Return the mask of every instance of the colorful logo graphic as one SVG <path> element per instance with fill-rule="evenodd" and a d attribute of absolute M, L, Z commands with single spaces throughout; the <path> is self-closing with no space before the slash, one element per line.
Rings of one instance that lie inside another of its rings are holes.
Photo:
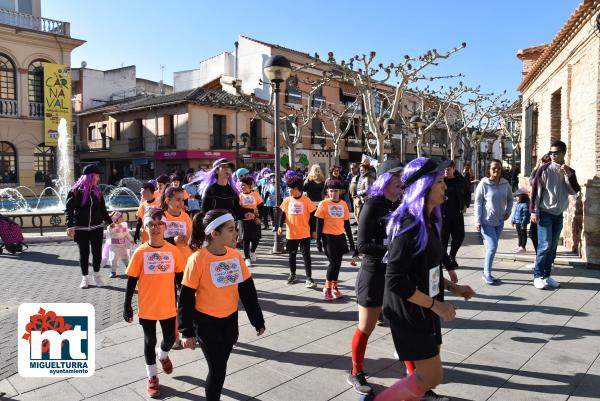
<path fill-rule="evenodd" d="M 169 252 L 160 252 L 148 252 L 144 254 L 144 272 L 147 274 L 158 274 L 172 272 L 174 271 L 174 262 L 173 255 Z"/>
<path fill-rule="evenodd" d="M 343 218 L 344 216 L 344 209 L 342 205 L 329 205 L 328 209 L 329 215 L 333 218 Z"/>
<path fill-rule="evenodd" d="M 89 377 L 95 372 L 95 313 L 94 308 L 91 304 L 77 303 L 62 303 L 40 304 L 27 303 L 20 305 L 18 312 L 18 365 L 19 374 L 24 377 Z"/>
<path fill-rule="evenodd" d="M 298 215 L 303 213 L 304 211 L 304 204 L 301 202 L 291 202 L 288 209 L 288 214 L 293 215 Z"/>
<path fill-rule="evenodd" d="M 242 275 L 239 262 L 237 259 L 229 259 L 227 260 L 219 261 L 211 263 L 210 267 L 212 280 L 215 286 L 219 288 L 232 285 L 238 283 L 242 281 Z"/>

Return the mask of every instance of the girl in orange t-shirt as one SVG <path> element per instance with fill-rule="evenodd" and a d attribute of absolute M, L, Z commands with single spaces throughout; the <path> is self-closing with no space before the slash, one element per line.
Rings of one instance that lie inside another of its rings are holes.
<path fill-rule="evenodd" d="M 165 232 L 165 240 L 177 246 L 185 260 L 191 255 L 192 251 L 188 245 L 188 241 L 192 230 L 192 223 L 190 217 L 184 210 L 184 196 L 185 190 L 180 187 L 173 187 L 171 186 L 166 188 L 161 200 L 161 208 L 165 211 L 165 215 L 167 222 L 167 226 Z"/>
<path fill-rule="evenodd" d="M 147 395 L 153 398 L 160 395 L 156 362 L 157 355 L 165 373 L 170 374 L 174 368 L 167 354 L 175 342 L 176 323 L 175 283 L 181 282 L 185 262 L 175 246 L 165 241 L 163 237 L 166 226 L 166 221 L 163 210 L 157 208 L 151 208 L 145 213 L 144 224 L 150 235 L 150 240 L 136 249 L 125 272 L 128 276 L 123 315 L 125 321 L 131 323 L 133 319 L 132 299 L 137 285 L 138 289 L 138 316 L 144 332 L 144 353 L 148 378 L 147 387 Z M 163 335 L 163 340 L 157 349 L 156 324 L 159 320 Z"/>
<path fill-rule="evenodd" d="M 143 225 L 143 221 L 146 210 L 153 207 L 160 208 L 160 200 L 155 197 L 156 191 L 154 184 L 147 182 L 142 186 L 141 193 L 142 202 L 140 204 L 136 213 L 137 221 L 134 237 L 133 238 L 135 244 L 141 239 L 142 243 L 149 241 L 149 236 L 145 229 Z"/>
<path fill-rule="evenodd" d="M 340 200 L 340 195 L 343 188 L 342 182 L 336 179 L 332 179 L 327 182 L 327 190 L 329 197 L 320 202 L 315 214 L 316 218 L 317 238 L 317 248 L 320 252 L 324 249 L 329 262 L 327 271 L 325 288 L 323 289 L 324 299 L 329 300 L 337 299 L 343 296 L 337 285 L 343 255 L 348 252 L 348 244 L 346 240 L 346 236 L 350 245 L 350 250 L 354 251 L 354 255 L 351 263 L 355 265 L 358 255 L 356 251 L 349 221 L 350 216 L 346 202 Z"/>
<path fill-rule="evenodd" d="M 251 324 L 256 330 L 258 336 L 265 332 L 265 324 L 252 277 L 240 254 L 233 247 L 237 237 L 234 218 L 228 211 L 221 209 L 209 210 L 205 217 L 198 213 L 194 218 L 190 245 L 195 252 L 188 260 L 185 270 L 178 306 L 179 330 L 183 339 L 184 347 L 194 349 L 198 339 L 206 359 L 209 371 L 207 376 L 205 388 L 207 401 L 219 401 L 226 375 L 227 362 L 233 346 L 238 340 L 238 300 L 241 299 Z M 207 247 L 202 247 L 206 239 Z"/>

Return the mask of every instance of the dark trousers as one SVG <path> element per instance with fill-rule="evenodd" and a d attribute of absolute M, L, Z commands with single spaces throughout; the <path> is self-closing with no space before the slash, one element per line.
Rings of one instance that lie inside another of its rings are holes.
<path fill-rule="evenodd" d="M 289 256 L 289 260 L 290 272 L 295 275 L 296 273 L 296 260 L 298 248 L 300 247 L 302 255 L 304 261 L 306 278 L 312 278 L 312 264 L 310 252 L 310 238 L 306 238 L 302 239 L 292 240 L 287 240 L 287 245 L 286 245 Z"/>
<path fill-rule="evenodd" d="M 341 235 L 324 235 L 324 249 L 329 262 L 326 275 L 326 279 L 330 281 L 337 281 L 339 276 L 343 256 L 348 250 L 345 234 Z"/>
<path fill-rule="evenodd" d="M 243 247 L 245 260 L 250 258 L 250 252 L 254 253 L 256 251 L 258 244 L 259 240 L 257 238 L 251 239 L 247 239 L 245 238 L 243 242 Z"/>
<path fill-rule="evenodd" d="M 537 223 L 531 223 L 530 228 L 529 236 L 530 236 L 532 244 L 537 255 L 538 239 Z"/>
<path fill-rule="evenodd" d="M 140 318 L 139 321 L 143 328 L 144 334 L 144 351 L 145 361 L 147 365 L 154 365 L 156 362 L 156 350 L 155 350 L 157 342 L 156 329 L 156 324 L 157 320 L 144 319 Z M 159 320 L 163 336 L 163 339 L 160 345 L 161 349 L 166 352 L 170 350 L 175 341 L 175 334 L 176 316 L 169 319 Z"/>
<path fill-rule="evenodd" d="M 236 312 L 229 316 L 224 318 L 218 318 L 196 311 L 195 322 L 196 334 L 206 359 L 208 367 L 208 373 L 205 386 L 206 401 L 219 401 L 226 375 L 227 366 L 227 362 L 234 344 L 238 341 L 238 313 Z"/>
<path fill-rule="evenodd" d="M 459 213 L 454 216 L 444 216 L 441 233 L 441 238 L 444 249 L 447 250 L 448 244 L 450 241 L 450 252 L 449 254 L 450 258 L 455 259 L 458 251 L 463 243 L 465 237 L 464 218 L 463 213 Z"/>
<path fill-rule="evenodd" d="M 103 229 L 101 227 L 89 231 L 83 230 L 75 230 L 74 240 L 78 245 L 80 257 L 80 264 L 82 275 L 87 276 L 89 272 L 88 267 L 89 262 L 90 246 L 91 246 L 93 268 L 94 272 L 99 272 L 101 266 L 103 233 Z"/>
<path fill-rule="evenodd" d="M 527 225 L 515 224 L 515 226 L 518 236 L 518 246 L 521 247 L 525 248 L 527 241 Z"/>
<path fill-rule="evenodd" d="M 273 207 L 264 206 L 262 216 L 264 228 L 269 226 L 269 218 L 270 216 L 273 226 L 277 225 L 276 224 L 274 214 L 274 212 L 275 208 Z"/>

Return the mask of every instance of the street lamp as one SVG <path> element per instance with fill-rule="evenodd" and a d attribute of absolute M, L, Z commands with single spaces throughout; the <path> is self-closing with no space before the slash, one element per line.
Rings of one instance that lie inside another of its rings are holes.
<path fill-rule="evenodd" d="M 107 128 L 105 123 L 98 128 L 101 137 L 102 143 L 102 148 L 105 149 L 106 149 L 106 134 Z"/>
<path fill-rule="evenodd" d="M 275 166 L 275 180 L 276 202 L 277 207 L 275 208 L 277 225 L 280 218 L 281 190 L 280 157 L 280 143 L 279 120 L 279 105 L 280 83 L 288 79 L 291 73 L 291 65 L 288 59 L 280 55 L 275 55 L 268 58 L 263 67 L 264 74 L 274 85 L 274 95 L 275 99 L 274 110 L 274 126 Z M 275 230 L 274 236 L 273 253 L 283 253 L 283 243 L 280 235 L 278 235 L 278 230 Z M 289 163 L 293 165 L 293 160 Z"/>
<path fill-rule="evenodd" d="M 384 138 L 388 138 L 392 147 L 392 149 L 394 149 L 393 144 L 391 132 L 395 129 L 396 125 L 396 122 L 391 118 L 387 118 L 383 121 L 384 135 L 383 134 Z M 385 145 L 383 150 L 384 156 L 385 154 Z"/>
<path fill-rule="evenodd" d="M 475 155 L 476 159 L 475 166 L 476 166 L 475 171 L 476 176 L 475 177 L 476 181 L 480 176 L 480 164 L 479 155 L 481 150 L 480 147 L 480 141 L 482 137 L 482 133 L 478 130 L 474 130 L 472 134 L 472 137 L 475 143 Z"/>
<path fill-rule="evenodd" d="M 426 124 L 420 117 L 419 115 L 414 115 L 410 118 L 409 123 L 410 127 L 414 130 L 417 137 L 421 137 L 421 131 L 422 129 Z M 417 141 L 418 143 L 418 138 Z"/>
<path fill-rule="evenodd" d="M 242 144 L 241 145 L 238 141 L 237 143 L 237 139 L 234 134 L 229 134 L 226 136 L 226 140 L 229 146 L 229 148 L 233 148 L 235 145 L 236 155 L 236 166 L 239 166 L 239 150 L 242 148 L 246 147 L 249 139 L 249 134 L 244 132 L 239 136 L 242 140 Z"/>

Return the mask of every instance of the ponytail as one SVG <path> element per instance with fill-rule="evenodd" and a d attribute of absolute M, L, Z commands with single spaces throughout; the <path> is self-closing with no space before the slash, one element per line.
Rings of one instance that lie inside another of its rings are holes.
<path fill-rule="evenodd" d="M 230 212 L 224 209 L 214 209 L 209 211 L 205 214 L 200 212 L 195 215 L 192 222 L 192 232 L 189 240 L 188 245 L 192 250 L 194 252 L 202 247 L 205 241 L 210 242 L 211 240 L 211 235 L 205 235 L 205 228 L 213 221 L 219 217 Z M 214 230 L 220 232 L 220 227 Z"/>
<path fill-rule="evenodd" d="M 168 210 L 168 206 L 166 202 L 167 198 L 171 199 L 176 193 L 180 192 L 184 192 L 184 189 L 181 187 L 175 187 L 168 185 L 163 188 L 163 192 L 161 194 L 161 200 L 160 207 L 163 211 L 167 211 Z"/>

